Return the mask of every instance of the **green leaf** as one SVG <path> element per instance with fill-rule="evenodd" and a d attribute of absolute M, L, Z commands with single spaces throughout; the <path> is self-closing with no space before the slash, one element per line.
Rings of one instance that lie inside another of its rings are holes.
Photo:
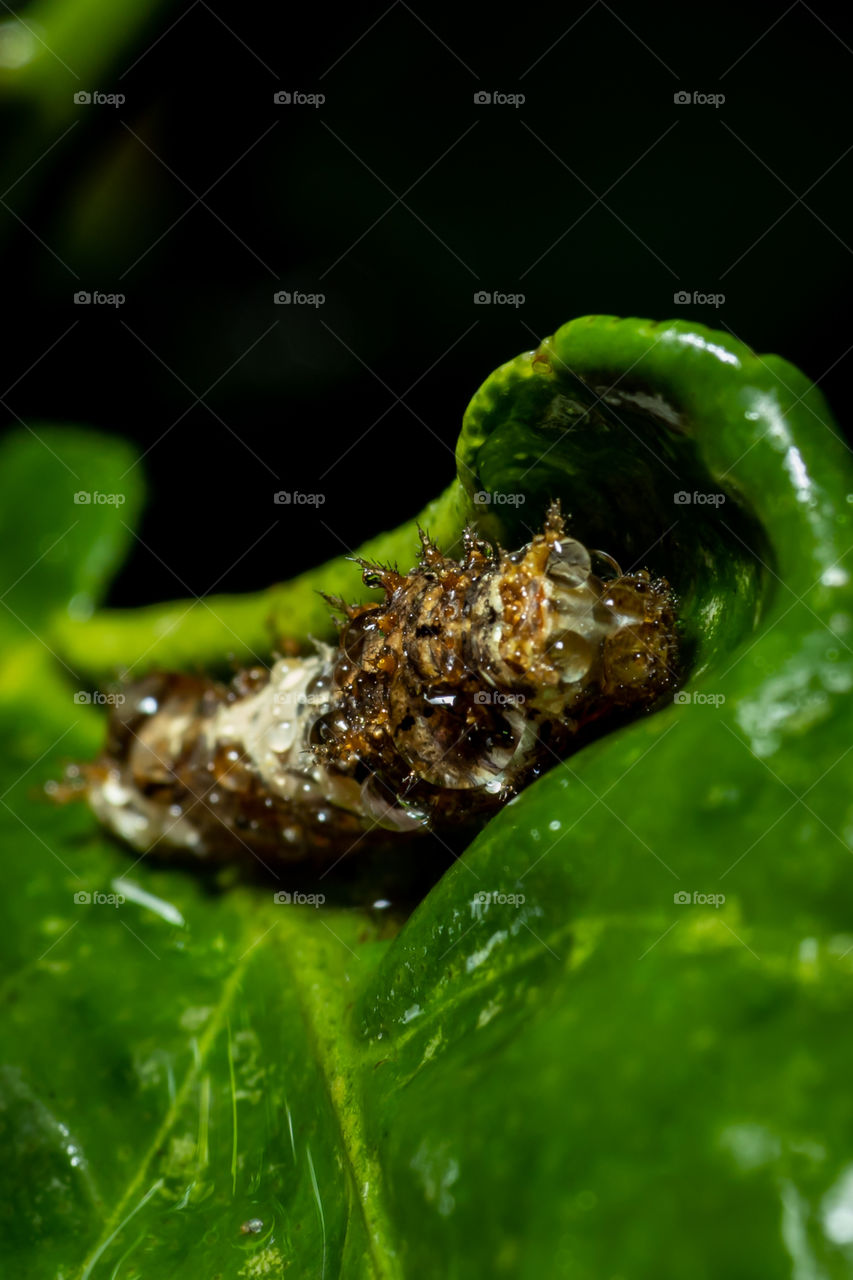
<path fill-rule="evenodd" d="M 69 757 L 97 748 L 99 717 L 71 700 L 75 682 L 25 627 L 17 629 L 0 689 L 5 762 L 0 809 L 7 891 L 0 904 L 5 955 L 1 1210 L 5 1271 L 26 1280 L 149 1280 L 177 1276 L 540 1277 L 732 1280 L 849 1276 L 853 1262 L 853 1103 L 849 1088 L 853 935 L 849 914 L 852 822 L 849 758 L 850 588 L 808 590 L 814 572 L 837 566 L 850 532 L 840 505 L 851 482 L 848 462 L 825 464 L 806 440 L 802 463 L 820 491 L 821 540 L 806 544 L 801 582 L 793 535 L 780 543 L 785 577 L 774 583 L 751 500 L 732 515 L 726 536 L 701 519 L 667 544 L 698 647 L 693 687 L 726 701 L 670 708 L 607 737 L 555 768 L 494 819 L 403 925 L 370 908 L 333 900 L 334 878 L 281 886 L 328 893 L 322 908 L 277 905 L 271 885 L 212 884 L 190 871 L 157 866 L 110 843 L 83 809 L 46 807 L 33 788 Z M 662 518 L 668 482 L 644 463 L 644 448 L 591 401 L 589 389 L 548 384 L 544 424 L 526 410 L 529 431 L 562 430 L 554 472 L 578 522 L 600 523 L 606 476 L 583 474 L 582 456 L 612 431 L 622 479 L 643 475 Z M 500 485 L 525 445 L 515 434 L 513 373 L 507 366 L 472 405 L 462 448 L 463 482 L 441 508 L 449 539 L 473 485 Z M 46 544 L 59 503 L 57 466 L 38 443 L 17 441 L 15 485 L 43 495 L 26 522 L 32 550 L 18 546 L 5 577 L 14 578 Z M 83 547 L 30 598 L 65 663 L 77 660 L 66 603 L 81 591 L 71 565 L 87 560 Z M 123 647 L 107 634 L 114 622 L 135 658 L 155 620 L 105 615 L 75 625 L 91 646 L 85 669 L 107 671 Z M 766 448 L 754 445 L 767 506 L 791 521 L 816 519 Z M 698 446 L 667 454 L 680 479 L 711 482 L 723 467 Z M 508 410 L 490 424 L 507 435 L 502 450 L 474 436 L 495 392 Z M 100 556 L 121 545 L 123 509 L 99 512 Z M 110 441 L 97 444 L 105 492 L 127 462 Z M 548 488 L 539 469 L 525 484 L 532 519 Z M 61 455 L 80 437 L 57 431 L 44 438 Z M 124 896 L 120 904 L 74 902 L 78 892 Z M 756 480 L 743 462 L 734 474 L 743 495 Z M 692 895 L 725 895 L 725 902 L 692 902 Z M 771 394 L 743 362 L 758 395 Z"/>
<path fill-rule="evenodd" d="M 13 435 L 0 453 L 3 493 L 3 588 L 14 602 L 0 698 L 4 751 L 0 816 L 7 888 L 2 900 L 4 1045 L 0 1082 L 4 1159 L 0 1203 L 5 1273 L 21 1276 L 175 1275 L 181 1268 L 224 1275 L 337 1274 L 345 1255 L 357 1273 L 363 1256 L 374 1257 L 373 1274 L 394 1274 L 393 1249 L 372 1154 L 365 1144 L 348 1061 L 338 1037 L 350 988 L 376 964 L 387 925 L 355 912 L 279 906 L 272 889 L 213 891 L 195 876 L 137 864 L 101 833 L 83 808 L 49 806 L 36 785 L 59 772 L 62 759 L 91 756 L 102 733 L 101 717 L 72 696 L 82 682 L 47 649 L 32 624 L 100 596 L 104 578 L 124 550 L 139 491 L 129 491 L 131 457 L 120 443 L 77 432 L 39 429 L 38 439 Z M 73 491 L 83 473 L 92 490 L 127 493 L 127 504 L 73 504 Z M 265 1223 L 260 1233 L 240 1233 L 241 1224 L 258 1217 Z"/>

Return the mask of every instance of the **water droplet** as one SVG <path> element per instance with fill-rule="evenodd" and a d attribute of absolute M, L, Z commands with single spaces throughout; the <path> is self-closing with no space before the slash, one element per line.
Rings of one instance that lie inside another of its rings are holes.
<path fill-rule="evenodd" d="M 643 600 L 629 586 L 615 586 L 606 591 L 600 602 L 618 616 L 622 622 L 640 622 L 644 620 L 645 613 Z"/>
<path fill-rule="evenodd" d="M 598 577 L 604 580 L 612 578 L 618 578 L 623 576 L 621 568 L 616 560 L 607 553 L 599 550 L 592 550 L 591 555 L 594 559 L 593 570 Z"/>
<path fill-rule="evenodd" d="M 562 681 L 566 683 L 571 683 L 580 679 L 588 672 L 593 660 L 593 648 L 589 642 L 575 631 L 564 631 L 558 635 L 548 647 L 548 653 L 555 665 L 559 669 Z"/>
<path fill-rule="evenodd" d="M 282 721 L 268 734 L 266 742 L 270 751 L 277 753 L 285 753 L 289 751 L 293 744 L 295 734 L 292 722 L 288 721 Z"/>
<path fill-rule="evenodd" d="M 573 588 L 581 585 L 588 579 L 591 569 L 591 562 L 589 553 L 581 543 L 573 539 L 562 539 L 553 545 L 546 564 L 546 574 L 562 584 Z"/>

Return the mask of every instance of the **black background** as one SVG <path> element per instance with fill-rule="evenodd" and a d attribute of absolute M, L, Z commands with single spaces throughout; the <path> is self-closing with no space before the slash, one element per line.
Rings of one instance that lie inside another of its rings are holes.
<path fill-rule="evenodd" d="M 21 71 L 4 71 L 1 235 L 6 320 L 1 389 L 4 423 L 76 422 L 126 436 L 144 450 L 151 497 L 134 555 L 112 591 L 114 604 L 265 587 L 411 516 L 453 475 L 452 451 L 466 402 L 490 371 L 575 315 L 594 312 L 694 319 L 729 330 L 759 351 L 778 351 L 819 381 L 845 428 L 850 423 L 851 145 L 849 84 L 853 67 L 850 17 L 798 0 L 789 7 L 581 4 L 498 11 L 491 5 L 414 7 L 401 0 L 331 13 L 317 6 L 238 6 L 198 1 L 148 7 L 148 16 L 90 74 L 91 53 L 38 51 L 42 88 L 34 94 Z M 278 488 L 325 494 L 320 508 L 273 505 Z M 120 308 L 73 304 L 80 289 L 125 294 Z M 274 305 L 278 290 L 325 294 L 322 307 Z M 122 107 L 73 103 L 79 90 L 125 94 Z M 474 304 L 480 289 L 525 296 L 519 307 Z M 725 296 L 723 305 L 675 305 L 678 290 Z M 526 95 L 523 106 L 474 103 L 478 91 Z M 323 106 L 274 103 L 281 90 L 326 96 Z M 674 103 L 674 93 L 725 94 L 723 105 Z M 105 37 L 96 23 L 76 34 L 80 51 Z M 51 7 L 15 6 L 28 26 Z"/>

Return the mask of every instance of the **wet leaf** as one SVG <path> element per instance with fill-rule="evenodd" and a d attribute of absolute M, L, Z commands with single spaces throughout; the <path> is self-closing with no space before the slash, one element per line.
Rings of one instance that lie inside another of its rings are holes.
<path fill-rule="evenodd" d="M 847 706 L 801 702 L 801 745 L 769 769 L 749 748 L 754 725 L 744 711 L 764 678 L 751 657 L 702 678 L 726 703 L 670 709 L 601 741 L 547 775 L 494 821 L 440 880 L 399 933 L 370 906 L 276 904 L 273 884 L 217 886 L 193 873 L 140 860 L 107 839 L 84 808 L 47 805 L 40 787 L 67 759 L 91 756 L 104 729 L 100 709 L 73 700 L 91 687 L 44 644 L 68 610 L 86 615 L 124 551 L 140 502 L 124 446 L 83 433 L 42 428 L 38 439 L 12 436 L 0 454 L 0 582 L 2 631 L 0 836 L 4 853 L 0 1209 L 2 1273 L 24 1280 L 156 1280 L 160 1277 L 543 1277 L 843 1277 L 853 1265 L 853 1107 L 849 1087 L 853 929 L 850 919 L 849 791 L 834 771 Z M 826 646 L 826 636 L 801 603 L 787 625 L 799 646 Z M 126 492 L 125 504 L 73 504 L 73 491 L 96 484 L 101 493 Z M 823 715 L 824 747 L 804 746 L 814 715 Z M 720 849 L 740 873 L 721 880 Z"/>

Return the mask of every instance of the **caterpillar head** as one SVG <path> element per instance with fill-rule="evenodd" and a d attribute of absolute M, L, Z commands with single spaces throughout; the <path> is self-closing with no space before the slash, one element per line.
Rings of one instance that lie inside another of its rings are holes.
<path fill-rule="evenodd" d="M 624 574 L 611 556 L 591 551 L 567 533 L 558 502 L 548 509 L 544 530 L 516 553 L 501 553 L 496 571 L 483 581 L 474 610 L 477 662 L 495 683 L 526 691 L 534 706 L 553 715 L 569 714 L 577 701 L 594 693 L 625 706 L 651 702 L 674 682 L 677 639 L 672 595 L 665 581 L 651 579 L 646 571 Z"/>

